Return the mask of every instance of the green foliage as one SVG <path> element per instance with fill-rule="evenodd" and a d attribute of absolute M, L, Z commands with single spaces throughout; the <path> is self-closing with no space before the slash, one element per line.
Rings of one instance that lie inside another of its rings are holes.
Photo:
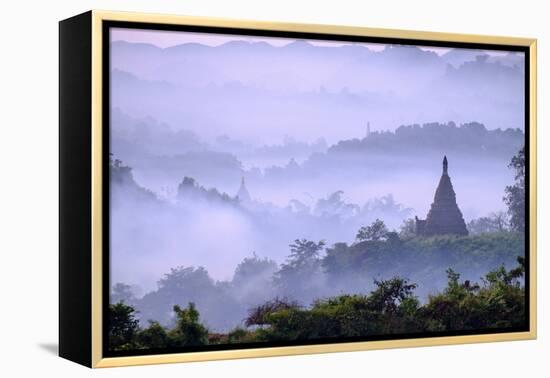
<path fill-rule="evenodd" d="M 290 245 L 291 253 L 287 261 L 287 265 L 293 268 L 299 268 L 307 265 L 312 261 L 318 258 L 321 251 L 325 245 L 324 241 L 320 241 L 317 243 L 303 239 L 296 239 L 294 243 Z"/>
<path fill-rule="evenodd" d="M 150 320 L 148 328 L 140 329 L 139 322 L 135 317 L 135 312 L 134 308 L 121 302 L 109 306 L 109 343 L 111 350 L 119 351 L 122 350 L 179 347 L 202 345 L 208 344 L 208 330 L 199 322 L 199 313 L 196 309 L 194 303 L 189 303 L 188 308 L 182 309 L 176 304 L 173 309 L 176 316 L 176 325 L 172 329 L 168 330 L 158 322 Z"/>
<path fill-rule="evenodd" d="M 109 305 L 109 343 L 111 348 L 115 350 L 124 350 L 136 348 L 135 337 L 139 328 L 139 322 L 135 317 L 135 312 L 134 308 L 121 302 Z"/>
<path fill-rule="evenodd" d="M 368 296 L 356 295 L 345 295 L 316 301 L 310 309 L 295 307 L 263 307 L 261 322 L 254 324 L 263 326 L 253 332 L 259 340 L 300 340 L 331 337 L 359 336 L 466 330 L 476 330 L 517 327 L 525 323 L 525 293 L 520 281 L 524 273 L 523 259 L 518 259 L 520 266 L 508 271 L 502 267 L 487 274 L 482 285 L 460 280 L 460 275 L 451 269 L 447 269 L 448 283 L 446 288 L 442 293 L 431 296 L 426 304 L 422 305 L 414 295 L 416 285 L 396 277 L 390 280 L 374 282 L 376 287 Z"/>
<path fill-rule="evenodd" d="M 298 302 L 296 302 L 278 298 L 278 297 L 270 301 L 265 302 L 265 303 L 250 310 L 248 316 L 245 321 L 245 325 L 249 327 L 253 325 L 257 325 L 261 326 L 269 323 L 267 316 L 275 312 L 286 310 L 295 309 L 299 308 Z"/>
<path fill-rule="evenodd" d="M 395 314 L 399 306 L 403 301 L 412 297 L 414 290 L 417 286 L 416 284 L 409 284 L 407 280 L 396 278 L 388 280 L 380 280 L 382 281 L 375 280 L 376 289 L 370 294 L 370 301 L 372 310 L 376 311 L 382 314 Z"/>
<path fill-rule="evenodd" d="M 183 267 L 181 266 L 176 268 L 172 268 L 170 273 L 165 275 L 158 282 L 159 288 L 168 291 L 178 291 L 181 289 L 192 290 L 196 288 L 209 287 L 213 286 L 214 284 L 207 271 L 202 267 L 195 268 L 191 267 Z"/>
<path fill-rule="evenodd" d="M 295 306 L 277 308 L 273 307 L 269 311 L 264 305 L 262 309 L 263 315 L 261 322 L 255 325 L 269 325 L 256 331 L 258 338 L 264 340 L 292 340 L 337 337 L 347 337 L 406 332 L 414 328 L 415 316 L 419 303 L 413 294 L 415 286 L 402 279 L 396 278 L 386 281 L 376 281 L 376 288 L 369 296 L 357 295 L 344 295 L 316 301 L 310 309 L 306 309 Z"/>
<path fill-rule="evenodd" d="M 260 341 L 257 334 L 246 329 L 241 327 L 237 327 L 229 332 L 225 338 L 221 338 L 218 343 L 221 344 L 234 344 L 252 342 Z"/>
<path fill-rule="evenodd" d="M 421 316 L 425 320 L 427 331 L 450 330 L 480 330 L 492 328 L 502 328 L 519 327 L 525 323 L 525 291 L 521 284 L 521 279 L 524 274 L 523 258 L 518 258 L 519 266 L 509 271 L 501 267 L 486 274 L 483 285 L 473 284 L 468 280 L 461 282 L 460 275 L 448 269 L 448 285 L 444 292 L 430 297 L 428 302 L 421 311 Z"/>
<path fill-rule="evenodd" d="M 313 295 L 315 291 L 316 280 L 321 273 L 321 264 L 320 253 L 323 249 L 325 245 L 324 241 L 315 242 L 304 239 L 297 239 L 290 246 L 291 252 L 286 261 L 275 274 L 273 280 L 275 284 L 281 291 L 294 298 L 303 298 Z M 308 282 L 304 281 L 304 277 L 309 277 Z"/>
<path fill-rule="evenodd" d="M 208 331 L 199 321 L 199 313 L 196 309 L 194 303 L 190 302 L 186 309 L 181 309 L 177 304 L 173 308 L 177 318 L 176 325 L 169 333 L 171 341 L 174 345 L 179 347 L 203 345 L 207 343 L 208 337 Z"/>
<path fill-rule="evenodd" d="M 511 160 L 509 167 L 515 170 L 515 181 L 514 185 L 508 186 L 505 189 L 505 195 L 503 200 L 508 207 L 508 213 L 510 217 L 510 225 L 513 230 L 521 232 L 525 232 L 525 199 L 526 195 L 525 188 L 525 147 L 523 147 Z"/>
<path fill-rule="evenodd" d="M 494 328 L 512 328 L 524 325 L 526 320 L 523 278 L 525 271 L 525 259 L 517 258 L 518 265 L 509 271 L 501 267 L 486 274 L 481 284 L 461 279 L 460 274 L 451 269 L 447 269 L 447 286 L 441 293 L 430 296 L 426 304 L 421 304 L 415 295 L 417 285 L 399 277 L 386 280 L 375 280 L 374 289 L 367 295 L 343 295 L 316 300 L 309 308 L 301 307 L 295 302 L 277 298 L 251 309 L 245 323 L 247 328 L 237 327 L 227 334 L 211 334 L 200 322 L 200 315 L 192 302 L 184 309 L 174 305 L 177 320 L 174 328 L 167 330 L 158 323 L 151 321 L 148 328 L 140 330 L 134 315 L 133 308 L 122 303 L 110 306 L 110 345 L 113 350 L 123 350 L 137 348 L 158 348 L 289 340 L 308 340 L 321 338 L 362 336 L 472 330 L 484 330 Z"/>
<path fill-rule="evenodd" d="M 475 219 L 471 220 L 467 225 L 468 232 L 473 235 L 485 233 L 504 232 L 509 230 L 509 221 L 506 213 L 501 211 L 492 213 L 488 216 Z"/>
<path fill-rule="evenodd" d="M 139 300 L 140 315 L 142 319 L 154 319 L 166 326 L 173 326 L 175 321 L 171 314 L 174 305 L 187 306 L 187 302 L 193 302 L 202 311 L 211 314 L 210 319 L 215 319 L 217 324 L 226 323 L 228 328 L 234 326 L 234 322 L 229 320 L 224 311 L 230 312 L 235 311 L 236 306 L 234 298 L 227 294 L 228 286 L 214 281 L 203 267 L 181 267 L 174 268 L 158 282 L 158 289 L 147 294 Z"/>
<path fill-rule="evenodd" d="M 236 268 L 232 281 L 226 285 L 225 295 L 229 297 L 233 297 L 237 299 L 241 305 L 242 310 L 262 302 L 267 298 L 270 298 L 276 295 L 276 290 L 272 284 L 273 275 L 278 269 L 277 263 L 270 259 L 266 258 L 260 258 L 254 253 L 252 257 L 246 257 Z M 222 286 L 219 282 L 217 286 Z"/>
<path fill-rule="evenodd" d="M 351 244 L 337 243 L 326 249 L 326 253 L 321 262 L 323 268 L 333 285 L 337 287 L 343 281 L 342 288 L 351 281 L 369 286 L 368 277 L 390 277 L 407 272 L 408 278 L 419 284 L 420 296 L 426 297 L 430 288 L 446 286 L 444 271 L 450 267 L 458 271 L 468 272 L 467 279 L 476 279 L 489 270 L 501 265 L 512 266 L 517 255 L 524 255 L 525 247 L 524 234 L 516 232 L 498 232 L 464 236 L 455 236 L 449 235 L 429 237 L 413 237 L 403 238 L 393 233 L 388 233 L 385 240 L 372 240 Z"/>
<path fill-rule="evenodd" d="M 376 219 L 372 224 L 368 226 L 364 226 L 360 228 L 356 236 L 356 241 L 376 241 L 380 240 L 385 239 L 388 232 L 388 230 L 384 222 L 380 219 Z"/>
<path fill-rule="evenodd" d="M 141 347 L 146 348 L 164 348 L 168 346 L 173 344 L 165 328 L 161 324 L 156 321 L 149 321 L 149 327 L 139 331 L 137 335 L 137 342 Z"/>
<path fill-rule="evenodd" d="M 255 280 L 258 278 L 271 277 L 278 267 L 275 261 L 267 258 L 259 259 L 254 252 L 253 257 L 246 257 L 236 268 L 232 283 L 239 286 L 245 285 L 250 282 Z"/>
<path fill-rule="evenodd" d="M 411 238 L 416 236 L 416 223 L 414 218 L 408 218 L 403 221 L 403 222 L 401 226 L 400 225 L 399 237 L 403 239 Z"/>

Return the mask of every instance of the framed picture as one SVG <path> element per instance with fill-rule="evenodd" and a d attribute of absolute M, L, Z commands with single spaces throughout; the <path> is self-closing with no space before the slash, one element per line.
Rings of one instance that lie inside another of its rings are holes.
<path fill-rule="evenodd" d="M 342 26 L 274 23 L 160 15 L 92 11 L 60 22 L 60 356 L 90 367 L 100 367 L 527 339 L 536 338 L 536 43 L 534 39 L 450 34 Z"/>

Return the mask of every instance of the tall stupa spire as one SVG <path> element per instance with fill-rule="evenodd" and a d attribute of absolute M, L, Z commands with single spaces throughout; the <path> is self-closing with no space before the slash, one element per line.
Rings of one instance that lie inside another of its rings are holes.
<path fill-rule="evenodd" d="M 238 199 L 242 202 L 247 202 L 251 201 L 251 197 L 247 189 L 245 183 L 245 179 L 243 175 L 241 179 L 241 184 L 237 194 Z"/>
<path fill-rule="evenodd" d="M 448 171 L 448 161 L 445 155 L 443 162 L 443 172 L 436 190 L 433 202 L 425 220 L 417 219 L 416 223 L 417 229 L 417 233 L 421 235 L 428 236 L 449 234 L 460 235 L 467 235 L 468 233 L 462 214 L 456 202 L 456 196 Z"/>

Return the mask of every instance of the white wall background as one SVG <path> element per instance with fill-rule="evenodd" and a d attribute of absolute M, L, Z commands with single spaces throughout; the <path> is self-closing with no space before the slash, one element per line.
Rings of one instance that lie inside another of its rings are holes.
<path fill-rule="evenodd" d="M 461 377 L 544 377 L 550 372 L 550 336 L 548 310 L 549 277 L 547 252 L 550 241 L 544 230 L 550 230 L 549 173 L 546 163 L 550 159 L 548 119 L 550 115 L 550 28 L 548 24 L 548 10 L 544 1 L 466 0 L 450 2 L 438 0 L 363 1 L 233 0 L 169 0 L 159 1 L 131 0 L 50 2 L 21 0 L 3 2 L 0 40 L 0 89 L 2 97 L 0 112 L 0 250 L 2 261 L 0 265 L 0 375 L 7 377 L 30 376 L 120 376 L 149 377 L 153 376 L 238 377 L 353 376 Z M 58 162 L 57 95 L 58 21 L 93 8 L 310 23 L 321 23 L 449 32 L 536 37 L 539 41 L 539 173 L 539 296 L 539 339 L 535 341 L 377 351 L 126 368 L 92 371 L 56 357 L 57 332 Z"/>

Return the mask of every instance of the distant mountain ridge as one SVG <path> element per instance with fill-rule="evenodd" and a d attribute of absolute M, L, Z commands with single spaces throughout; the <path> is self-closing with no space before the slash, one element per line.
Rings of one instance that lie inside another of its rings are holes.
<path fill-rule="evenodd" d="M 462 49 L 456 49 L 452 49 L 441 56 L 447 63 L 451 64 L 454 68 L 458 68 L 465 63 L 475 61 L 480 56 L 487 57 L 488 61 L 494 63 L 500 62 L 499 63 L 505 66 L 512 67 L 517 66 L 522 71 L 524 71 L 524 58 L 522 53 L 510 52 L 504 54 L 490 55 L 485 51 L 480 50 Z"/>
<path fill-rule="evenodd" d="M 325 136 L 329 143 L 344 138 L 352 138 L 369 120 L 375 128 L 393 130 L 398 124 L 454 121 L 458 123 L 478 121 L 490 129 L 524 127 L 524 73 L 519 55 L 491 56 L 480 50 L 468 51 L 461 65 L 447 61 L 453 51 L 441 56 L 414 46 L 395 45 L 380 51 L 373 51 L 362 45 L 346 45 L 338 47 L 315 46 L 301 40 L 279 48 L 268 44 L 236 41 L 215 47 L 197 44 L 185 44 L 163 49 L 152 45 L 115 42 L 111 45 L 112 104 L 133 115 L 154 117 L 173 126 L 206 133 L 208 137 L 225 134 L 244 140 L 248 136 L 251 140 L 250 130 L 262 130 L 260 137 L 264 143 L 291 135 L 303 139 L 314 130 Z M 504 59 L 515 60 L 514 64 L 503 64 Z"/>
<path fill-rule="evenodd" d="M 457 125 L 453 122 L 445 123 L 436 123 L 401 125 L 393 132 L 374 132 L 362 139 L 343 140 L 329 148 L 329 153 L 341 153 L 358 151 L 379 153 L 384 151 L 393 154 L 409 154 L 420 151 L 427 154 L 430 150 L 441 151 L 450 151 L 475 155 L 482 155 L 488 157 L 507 157 L 512 156 L 524 145 L 524 132 L 519 129 L 502 129 L 488 130 L 482 123 L 474 122 Z"/>
<path fill-rule="evenodd" d="M 262 76 L 269 76 L 279 70 L 288 70 L 290 60 L 298 70 L 301 63 L 307 61 L 323 74 L 329 74 L 325 79 L 338 72 L 337 68 L 343 65 L 355 67 L 354 72 L 364 66 L 366 75 L 371 79 L 377 78 L 368 74 L 368 70 L 396 67 L 424 76 L 428 73 L 437 76 L 444 73 L 448 63 L 457 69 L 464 63 L 473 61 L 479 56 L 488 56 L 491 63 L 498 62 L 510 67 L 517 65 L 519 70 L 523 71 L 522 59 L 515 52 L 502 56 L 489 56 L 485 50 L 453 49 L 440 56 L 433 52 L 415 46 L 401 45 L 389 45 L 381 51 L 374 51 L 365 46 L 358 44 L 335 47 L 316 46 L 304 41 L 298 40 L 283 46 L 274 46 L 264 42 L 233 41 L 217 46 L 211 46 L 194 43 L 189 43 L 163 48 L 150 44 L 116 41 L 112 43 L 113 68 L 134 73 L 142 78 L 150 80 L 164 80 L 169 75 L 177 77 L 179 72 L 172 70 L 179 68 L 191 69 L 194 74 L 207 72 L 212 75 L 201 84 L 215 83 L 224 78 L 228 80 L 240 80 L 246 83 L 250 80 L 262 84 Z M 235 70 L 242 62 L 252 58 L 255 64 L 245 70 Z M 350 89 L 359 90 L 352 81 L 346 84 Z M 327 87 L 337 90 L 343 87 L 333 87 L 330 83 Z M 224 63 L 215 65 L 211 62 Z M 330 69 L 323 70 L 323 66 Z"/>
<path fill-rule="evenodd" d="M 347 84 L 330 83 L 332 76 L 338 75 L 338 81 L 342 80 L 342 76 L 346 72 L 339 72 L 343 64 L 357 67 L 400 65 L 404 59 L 412 60 L 415 64 L 412 70 L 424 77 L 426 68 L 441 73 L 445 71 L 446 62 L 434 53 L 414 46 L 392 46 L 378 52 L 361 45 L 346 45 L 338 47 L 315 46 L 306 41 L 298 40 L 283 46 L 275 46 L 261 42 L 251 43 L 244 41 L 232 41 L 215 47 L 193 43 L 188 43 L 165 48 L 161 48 L 151 44 L 135 43 L 120 41 L 113 41 L 111 51 L 113 68 L 133 73 L 144 79 L 161 81 L 169 79 L 189 84 L 188 80 L 201 85 L 239 80 L 247 84 L 253 83 L 270 88 L 275 88 L 281 84 L 275 77 L 282 69 L 287 75 L 290 67 L 301 73 L 301 89 L 305 90 L 313 88 L 318 89 L 320 78 L 317 73 L 330 81 L 324 86 L 337 90 L 347 86 L 352 89 L 361 90 L 355 86 L 357 80 L 347 80 Z M 303 64 L 314 65 L 315 69 L 302 70 Z M 371 79 L 377 79 L 376 75 L 369 75 L 367 69 L 364 73 Z"/>

